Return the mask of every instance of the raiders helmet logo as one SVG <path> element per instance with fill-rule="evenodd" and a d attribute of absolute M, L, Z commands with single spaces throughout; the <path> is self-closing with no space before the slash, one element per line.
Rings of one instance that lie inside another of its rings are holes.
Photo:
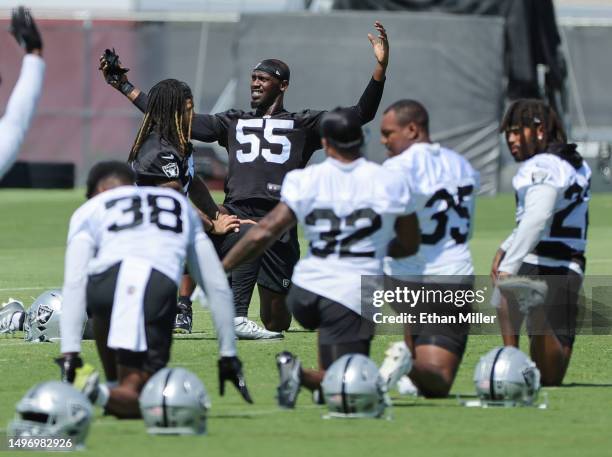
<path fill-rule="evenodd" d="M 176 162 L 172 162 L 162 166 L 162 169 L 165 174 L 168 178 L 178 178 L 179 176 L 179 168 L 177 163 Z"/>
<path fill-rule="evenodd" d="M 48 322 L 52 315 L 54 311 L 53 308 L 50 307 L 46 305 L 40 305 L 37 310 L 36 321 L 39 326 L 43 326 Z"/>

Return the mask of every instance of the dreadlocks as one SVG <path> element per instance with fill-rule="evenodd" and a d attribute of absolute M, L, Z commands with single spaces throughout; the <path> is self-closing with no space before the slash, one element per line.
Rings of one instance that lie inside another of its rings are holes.
<path fill-rule="evenodd" d="M 521 144 L 525 147 L 533 154 L 545 151 L 553 144 L 563 144 L 567 143 L 567 138 L 564 127 L 554 109 L 541 100 L 535 99 L 519 99 L 512 103 L 507 110 L 500 127 L 500 132 L 507 135 L 510 130 L 517 129 L 520 131 L 521 139 Z M 534 133 L 531 137 L 531 144 L 527 146 L 523 131 L 525 127 L 530 128 Z M 543 126 L 543 134 L 542 139 L 538 139 L 535 133 L 538 126 Z"/>
<path fill-rule="evenodd" d="M 144 139 L 152 132 L 156 132 L 177 149 L 183 156 L 187 154 L 191 135 L 192 111 L 186 107 L 188 101 L 192 101 L 192 94 L 188 85 L 175 79 L 167 79 L 159 82 L 149 91 L 146 111 L 128 160 L 131 161 L 135 159 Z"/>

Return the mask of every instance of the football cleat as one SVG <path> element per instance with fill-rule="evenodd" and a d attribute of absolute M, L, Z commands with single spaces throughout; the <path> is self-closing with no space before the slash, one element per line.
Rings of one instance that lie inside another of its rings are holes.
<path fill-rule="evenodd" d="M 280 408 L 294 408 L 301 385 L 301 363 L 297 357 L 287 351 L 283 351 L 276 356 L 277 367 L 279 372 L 279 384 L 277 388 L 277 401 Z"/>
<path fill-rule="evenodd" d="M 180 334 L 192 334 L 192 308 L 190 298 L 180 297 L 177 306 L 177 312 L 174 325 L 173 332 Z"/>
<path fill-rule="evenodd" d="M 236 317 L 234 320 L 234 324 L 235 334 L 238 339 L 245 340 L 279 339 L 285 338 L 283 334 L 279 332 L 273 332 L 261 327 L 254 322 L 245 317 Z"/>
<path fill-rule="evenodd" d="M 10 297 L 8 302 L 2 304 L 0 310 L 0 334 L 9 334 L 23 330 L 23 326 L 26 314 L 23 304 L 19 301 Z"/>
<path fill-rule="evenodd" d="M 92 365 L 86 363 L 82 367 L 75 369 L 75 376 L 73 384 L 75 388 L 84 394 L 92 404 L 95 404 L 99 393 L 99 374 Z"/>
<path fill-rule="evenodd" d="M 399 379 L 397 383 L 397 389 L 400 395 L 411 396 L 418 396 L 419 394 L 418 388 L 414 384 L 410 378 L 406 374 Z"/>
<path fill-rule="evenodd" d="M 403 340 L 399 342 L 391 343 L 385 353 L 386 357 L 381 366 L 379 372 L 388 390 L 392 389 L 403 375 L 409 373 L 412 367 L 412 356 L 410 351 Z"/>

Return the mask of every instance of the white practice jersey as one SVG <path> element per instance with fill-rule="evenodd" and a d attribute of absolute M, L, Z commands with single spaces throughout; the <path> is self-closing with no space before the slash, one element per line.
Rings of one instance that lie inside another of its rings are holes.
<path fill-rule="evenodd" d="M 281 191 L 281 200 L 291 208 L 304 228 L 305 236 L 309 243 L 308 255 L 296 264 L 292 280 L 295 285 L 340 303 L 361 315 L 361 275 L 382 275 L 382 260 L 387 250 L 389 242 L 395 237 L 394 225 L 397 217 L 414 212 L 407 186 L 395 173 L 389 172 L 379 165 L 361 158 L 348 164 L 329 158 L 322 163 L 287 173 Z"/>
<path fill-rule="evenodd" d="M 475 198 L 479 185 L 479 174 L 466 159 L 457 153 L 438 144 L 424 143 L 416 143 L 400 154 L 385 161 L 383 167 L 400 173 L 407 183 L 417 212 L 422 238 L 418 253 L 411 257 L 400 259 L 385 258 L 385 273 L 389 275 L 473 275 L 472 260 L 468 244 L 471 234 Z"/>
<path fill-rule="evenodd" d="M 81 206 L 71 218 L 68 239 L 68 244 L 76 237 L 87 237 L 96 248 L 95 256 L 89 264 L 89 274 L 100 273 L 129 256 L 133 259 L 142 259 L 159 271 L 178 283 L 182 274 L 188 246 L 194 244 L 196 235 L 203 231 L 200 220 L 188 201 L 174 190 L 155 187 L 122 186 L 102 193 L 91 199 Z"/>
<path fill-rule="evenodd" d="M 554 209 L 554 214 L 543 235 L 533 251 L 525 257 L 524 262 L 552 266 L 570 266 L 572 258 L 583 256 L 586 248 L 586 241 L 588 222 L 588 203 L 590 199 L 590 186 L 591 170 L 585 160 L 579 169 L 575 169 L 570 163 L 556 155 L 547 153 L 543 153 L 534 156 L 522 163 L 513 179 L 513 184 L 516 194 L 516 222 L 518 226 L 523 216 L 526 191 L 533 185 L 544 184 L 554 187 L 557 191 L 557 198 Z"/>

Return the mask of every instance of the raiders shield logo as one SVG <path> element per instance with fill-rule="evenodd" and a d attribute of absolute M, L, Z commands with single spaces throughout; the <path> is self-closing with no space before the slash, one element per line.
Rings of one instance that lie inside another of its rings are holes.
<path fill-rule="evenodd" d="M 179 168 L 177 163 L 176 162 L 172 162 L 162 166 L 162 169 L 165 174 L 168 178 L 178 178 L 179 176 Z"/>
<path fill-rule="evenodd" d="M 284 288 L 288 288 L 290 285 L 290 280 L 288 279 L 283 279 L 282 283 Z"/>
<path fill-rule="evenodd" d="M 39 326 L 44 325 L 48 322 L 52 315 L 54 311 L 52 308 L 46 305 L 40 305 L 38 308 L 36 317 L 36 321 Z"/>

